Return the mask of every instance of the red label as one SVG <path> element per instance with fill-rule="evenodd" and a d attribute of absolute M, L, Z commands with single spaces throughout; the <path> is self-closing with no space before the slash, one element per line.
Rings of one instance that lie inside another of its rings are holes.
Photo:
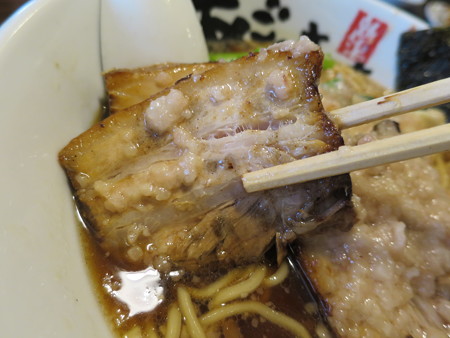
<path fill-rule="evenodd" d="M 374 17 L 369 16 L 367 12 L 359 10 L 354 20 L 350 26 L 338 48 L 338 52 L 356 63 L 366 63 L 373 53 L 378 43 L 387 31 L 388 25 L 385 23 Z"/>

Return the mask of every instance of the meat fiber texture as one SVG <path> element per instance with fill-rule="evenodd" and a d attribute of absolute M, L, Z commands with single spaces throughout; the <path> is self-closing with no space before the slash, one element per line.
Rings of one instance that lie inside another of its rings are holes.
<path fill-rule="evenodd" d="M 59 159 L 70 180 L 82 215 L 106 251 L 116 258 L 117 262 L 138 268 L 149 265 L 169 269 L 175 266 L 190 269 L 212 262 L 241 263 L 257 260 L 276 240 L 281 256 L 284 245 L 300 234 L 330 226 L 348 227 L 351 214 L 351 183 L 348 174 L 268 191 L 248 194 L 244 191 L 240 177 L 244 173 L 334 150 L 343 144 L 342 137 L 323 111 L 317 87 L 323 55 L 317 46 L 303 36 L 298 42 L 287 41 L 229 63 L 219 63 L 209 70 L 191 75 L 144 101 L 110 116 L 70 142 L 60 153 Z"/>

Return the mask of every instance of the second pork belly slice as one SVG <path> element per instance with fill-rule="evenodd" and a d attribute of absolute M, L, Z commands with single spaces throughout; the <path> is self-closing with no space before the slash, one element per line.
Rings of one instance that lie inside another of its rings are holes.
<path fill-rule="evenodd" d="M 248 194 L 243 189 L 240 178 L 244 173 L 334 150 L 343 143 L 338 131 L 324 113 L 317 88 L 323 55 L 317 46 L 303 36 L 298 42 L 287 41 L 230 63 L 221 63 L 206 72 L 188 77 L 144 102 L 109 117 L 69 143 L 60 153 L 60 160 L 70 179 L 83 216 L 99 239 L 102 246 L 120 262 L 140 267 L 166 262 L 187 268 L 194 268 L 202 264 L 219 261 L 235 263 L 253 261 L 261 257 L 276 237 L 280 249 L 297 235 L 305 233 L 321 225 L 346 226 L 352 217 L 339 217 L 334 214 L 352 215 L 350 203 L 351 187 L 349 176 L 345 175 L 268 191 Z"/>

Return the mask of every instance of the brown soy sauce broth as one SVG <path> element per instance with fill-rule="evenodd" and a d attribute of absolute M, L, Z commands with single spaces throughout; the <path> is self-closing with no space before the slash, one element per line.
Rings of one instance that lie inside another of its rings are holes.
<path fill-rule="evenodd" d="M 114 332 L 120 337 L 136 326 L 140 326 L 144 338 L 151 327 L 164 327 L 166 320 L 168 306 L 176 300 L 176 290 L 178 285 L 192 286 L 198 288 L 203 287 L 227 273 L 232 267 L 225 268 L 219 264 L 206 267 L 193 273 L 186 273 L 180 278 L 173 279 L 167 275 L 161 274 L 161 283 L 164 288 L 164 299 L 154 310 L 146 313 L 139 313 L 130 317 L 128 306 L 114 296 L 114 292 L 120 289 L 121 283 L 118 275 L 119 271 L 127 270 L 127 266 L 118 266 L 108 254 L 103 250 L 87 228 L 80 226 L 85 257 L 95 291 L 104 313 Z M 316 331 L 319 326 L 323 331 L 327 326 L 318 312 L 318 305 L 304 280 L 295 273 L 291 271 L 283 283 L 270 288 L 261 288 L 250 295 L 248 299 L 259 301 L 288 316 L 293 318 L 303 324 L 313 337 L 317 337 Z M 293 337 L 292 333 L 266 320 L 255 314 L 244 314 L 228 318 L 220 323 L 220 329 L 214 331 L 221 337 Z M 275 250 L 271 249 L 259 263 L 267 265 L 267 275 L 273 273 L 277 270 Z M 208 311 L 208 301 L 200 301 L 192 299 L 203 314 Z M 159 331 L 160 336 L 164 335 Z"/>

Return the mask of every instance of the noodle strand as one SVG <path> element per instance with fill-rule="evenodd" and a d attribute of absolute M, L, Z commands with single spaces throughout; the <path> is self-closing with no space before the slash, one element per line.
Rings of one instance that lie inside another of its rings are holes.
<path fill-rule="evenodd" d="M 235 269 L 229 272 L 224 276 L 215 281 L 203 288 L 198 288 L 186 287 L 191 296 L 197 299 L 204 299 L 213 297 L 219 290 L 232 283 L 236 279 L 245 277 L 251 273 L 255 268 L 253 265 L 245 269 Z"/>
<path fill-rule="evenodd" d="M 151 338 L 159 338 L 159 335 L 156 328 L 153 324 L 146 326 L 145 333 L 146 333 L 146 337 Z"/>
<path fill-rule="evenodd" d="M 185 319 L 186 324 L 188 332 L 191 337 L 200 338 L 206 338 L 205 332 L 204 332 L 202 327 L 196 314 L 195 308 L 193 304 L 190 296 L 185 287 L 180 286 L 177 290 L 178 301 L 179 303 L 180 309 Z"/>
<path fill-rule="evenodd" d="M 176 303 L 173 303 L 169 308 L 167 316 L 167 324 L 165 337 L 168 338 L 178 338 L 180 337 L 182 321 L 181 314 L 178 307 Z"/>
<path fill-rule="evenodd" d="M 449 180 L 450 180 L 447 167 L 443 154 L 439 154 L 435 156 L 435 166 L 438 172 L 441 179 L 441 183 L 444 188 L 448 188 L 450 183 Z"/>
<path fill-rule="evenodd" d="M 122 337 L 125 338 L 142 338 L 142 333 L 140 327 L 136 326 L 135 325 L 132 329 L 128 330 L 128 332 Z"/>
<path fill-rule="evenodd" d="M 180 335 L 180 338 L 189 338 L 189 333 L 187 332 L 187 328 L 185 324 L 182 324 Z"/>
<path fill-rule="evenodd" d="M 232 304 L 229 304 L 219 308 L 212 310 L 200 317 L 200 322 L 205 326 L 211 325 L 228 317 L 247 312 L 248 313 L 256 313 L 275 324 L 289 331 L 302 338 L 310 338 L 311 336 L 302 324 L 290 317 L 280 312 L 278 312 L 263 304 L 255 301 L 243 301 Z"/>
<path fill-rule="evenodd" d="M 272 287 L 282 283 L 287 277 L 289 273 L 289 269 L 288 265 L 285 260 L 283 262 L 278 269 L 274 274 L 264 279 L 262 285 L 265 287 Z"/>
<path fill-rule="evenodd" d="M 221 304 L 240 298 L 246 297 L 250 293 L 256 290 L 261 284 L 265 276 L 266 270 L 266 266 L 260 266 L 253 272 L 249 278 L 241 282 L 231 286 L 225 288 L 219 291 L 212 299 L 209 304 L 209 307 L 212 308 L 219 306 Z"/>

